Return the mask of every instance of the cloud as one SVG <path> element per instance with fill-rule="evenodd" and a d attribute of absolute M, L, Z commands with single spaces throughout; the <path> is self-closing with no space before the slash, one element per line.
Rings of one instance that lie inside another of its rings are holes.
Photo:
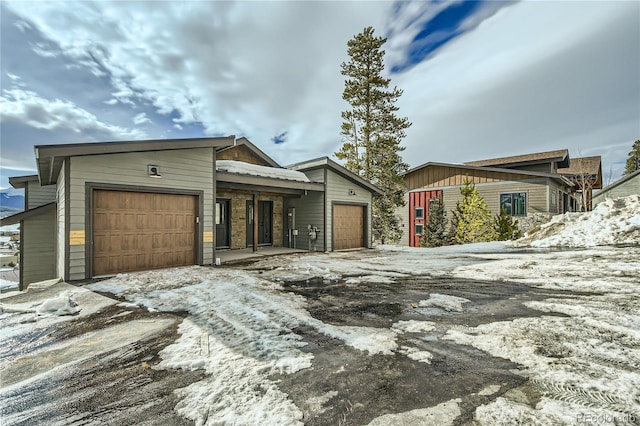
<path fill-rule="evenodd" d="M 147 117 L 146 113 L 142 112 L 142 113 L 137 114 L 133 119 L 134 124 L 139 125 L 141 125 L 147 123 L 151 123 L 151 120 Z"/>
<path fill-rule="evenodd" d="M 374 26 L 376 34 L 388 36 L 385 61 L 392 83 L 405 91 L 398 103 L 400 113 L 414 123 L 407 133 L 405 158 L 412 166 L 428 161 L 462 161 L 548 149 L 566 148 L 604 155 L 604 163 L 619 164 L 640 132 L 640 63 L 639 2 L 480 2 L 474 10 L 457 17 L 442 46 L 419 34 L 427 28 L 436 32 L 448 27 L 442 17 L 460 1 L 445 1 L 363 2 L 41 2 L 36 9 L 27 2 L 2 2 L 3 36 L 16 25 L 8 16 L 21 24 L 12 39 L 3 38 L 2 67 L 19 76 L 48 104 L 74 112 L 73 107 L 94 117 L 84 118 L 109 134 L 130 133 L 131 117 L 145 110 L 146 129 L 168 137 L 230 134 L 248 137 L 283 165 L 333 153 L 340 145 L 340 112 L 349 107 L 341 98 L 344 80 L 339 64 L 346 60 L 346 42 L 366 26 Z M 274 136 L 282 133 L 287 128 L 286 143 L 274 144 Z M 98 136 L 88 131 L 80 135 L 87 141 Z M 18 43 L 18 36 L 27 39 L 31 50 Z M 45 127 L 57 122 L 52 118 L 43 118 Z"/>
<path fill-rule="evenodd" d="M 4 90 L 0 99 L 0 118 L 2 122 L 19 122 L 36 129 L 51 131 L 64 130 L 71 130 L 77 133 L 84 132 L 98 132 L 111 135 L 114 140 L 128 139 L 139 139 L 145 137 L 145 133 L 135 129 L 128 129 L 102 122 L 93 114 L 67 101 L 58 99 L 52 100 L 45 99 L 39 96 L 35 92 L 19 89 Z"/>

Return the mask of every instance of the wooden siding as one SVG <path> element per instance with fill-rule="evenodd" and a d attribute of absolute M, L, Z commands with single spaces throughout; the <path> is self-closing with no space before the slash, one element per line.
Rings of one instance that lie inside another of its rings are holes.
<path fill-rule="evenodd" d="M 327 175 L 325 205 L 325 216 L 327 220 L 325 228 L 328 250 L 333 250 L 331 245 L 332 237 L 332 204 L 341 202 L 348 203 L 358 203 L 366 205 L 366 214 L 367 218 L 365 228 L 365 247 L 371 247 L 372 205 L 372 194 L 366 189 L 334 172 L 330 169 L 327 169 Z M 355 195 L 349 195 L 349 189 L 355 190 Z"/>
<path fill-rule="evenodd" d="M 27 194 L 26 206 L 24 207 L 27 209 L 32 209 L 51 202 L 56 201 L 56 185 L 51 185 L 41 186 L 38 181 L 29 181 L 27 184 L 26 194 Z"/>
<path fill-rule="evenodd" d="M 323 211 L 323 200 L 324 194 L 321 192 L 314 192 L 310 191 L 300 198 L 287 198 L 285 204 L 285 212 L 290 207 L 295 207 L 296 211 L 295 223 L 295 227 L 298 231 L 298 235 L 295 239 L 295 247 L 299 249 L 309 249 L 309 239 L 307 226 L 312 225 L 318 227 L 321 231 L 317 241 L 316 248 L 317 251 L 325 251 L 324 240 L 324 231 L 325 227 Z"/>
<path fill-rule="evenodd" d="M 481 170 L 473 170 L 455 167 L 437 166 L 429 166 L 414 172 L 405 176 L 405 184 L 407 189 L 411 190 L 419 188 L 436 188 L 452 186 L 460 186 L 464 184 L 465 180 L 470 180 L 477 185 L 480 184 L 522 180 L 524 175 Z"/>
<path fill-rule="evenodd" d="M 271 166 L 258 157 L 253 154 L 249 149 L 242 145 L 239 145 L 234 147 L 222 150 L 216 154 L 217 160 L 228 160 L 239 161 L 251 164 L 267 166 Z"/>
<path fill-rule="evenodd" d="M 540 179 L 528 181 L 506 182 L 498 184 L 480 184 L 476 185 L 479 195 L 485 199 L 492 214 L 498 214 L 500 208 L 499 204 L 500 194 L 519 192 L 527 192 L 527 216 L 534 213 L 547 212 L 547 187 L 545 178 Z M 451 187 L 447 188 L 443 188 L 443 202 L 449 218 L 451 217 L 451 210 L 455 209 L 456 203 L 462 200 L 462 196 L 460 193 L 460 187 Z"/>
<path fill-rule="evenodd" d="M 614 187 L 609 190 L 602 192 L 593 196 L 593 202 L 594 206 L 602 202 L 607 199 L 612 199 L 620 197 L 624 197 L 635 194 L 640 194 L 640 174 L 631 178 L 626 181 L 621 183 Z"/>
<path fill-rule="evenodd" d="M 55 278 L 59 276 L 56 270 L 56 229 L 57 211 L 54 209 L 42 213 L 29 218 L 22 222 L 23 230 L 23 240 L 21 241 L 23 257 L 21 260 L 22 266 L 22 272 L 21 281 L 23 288 L 32 283 Z"/>
<path fill-rule="evenodd" d="M 65 175 L 65 167 L 63 166 L 58 177 L 56 197 L 57 218 L 56 223 L 57 242 L 56 251 L 56 273 L 57 277 L 66 279 L 65 274 L 65 263 L 66 227 L 65 202 L 66 198 Z"/>
<path fill-rule="evenodd" d="M 319 182 L 324 183 L 324 168 L 319 168 L 321 169 L 316 169 L 308 171 L 303 171 L 304 174 L 313 182 Z"/>
<path fill-rule="evenodd" d="M 442 199 L 442 190 L 427 190 L 425 191 L 413 191 L 409 193 L 409 207 L 408 205 L 409 225 L 408 229 L 409 231 L 409 245 L 412 247 L 419 247 L 422 234 L 415 234 L 415 225 L 420 224 L 424 226 L 425 228 L 429 218 L 429 210 L 430 200 L 435 199 Z M 421 207 L 423 212 L 422 218 L 416 216 L 415 211 L 416 207 Z"/>
<path fill-rule="evenodd" d="M 71 172 L 70 188 L 66 192 L 70 199 L 70 208 L 69 217 L 70 229 L 66 232 L 79 231 L 86 231 L 85 238 L 90 231 L 86 228 L 86 183 L 93 183 L 134 186 L 143 192 L 146 187 L 151 191 L 155 188 L 175 190 L 178 194 L 180 190 L 189 191 L 203 191 L 204 212 L 200 219 L 201 232 L 214 232 L 214 215 L 215 201 L 213 197 L 213 148 L 198 148 L 193 149 L 84 156 L 71 158 L 70 168 Z M 69 248 L 70 280 L 86 279 L 85 273 L 85 244 L 72 244 Z M 202 263 L 212 265 L 214 241 L 202 243 Z M 148 164 L 159 167 L 160 178 L 149 177 L 147 169 Z"/>
<path fill-rule="evenodd" d="M 402 230 L 402 234 L 399 243 L 402 246 L 409 246 L 409 192 L 405 192 L 404 197 L 404 206 L 401 206 L 396 209 L 396 215 L 400 220 L 400 226 Z"/>

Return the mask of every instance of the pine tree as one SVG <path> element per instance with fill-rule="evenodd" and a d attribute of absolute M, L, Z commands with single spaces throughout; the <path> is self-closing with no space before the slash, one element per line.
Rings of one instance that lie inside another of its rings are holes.
<path fill-rule="evenodd" d="M 634 142 L 631 152 L 629 152 L 628 157 L 625 168 L 624 175 L 630 174 L 640 169 L 640 139 Z"/>
<path fill-rule="evenodd" d="M 514 240 L 523 236 L 518 226 L 518 221 L 511 216 L 507 214 L 505 209 L 501 208 L 500 214 L 495 216 L 493 222 L 497 240 L 501 241 L 510 240 Z"/>
<path fill-rule="evenodd" d="M 429 214 L 424 236 L 421 240 L 421 245 L 428 247 L 439 247 L 448 243 L 449 239 L 447 229 L 447 222 L 445 209 L 444 205 L 440 199 L 436 199 L 429 203 Z"/>
<path fill-rule="evenodd" d="M 460 191 L 463 197 L 462 201 L 456 203 L 456 209 L 452 211 L 453 216 L 451 223 L 451 235 L 454 242 L 460 244 L 477 242 L 492 241 L 496 239 L 496 234 L 492 222 L 491 214 L 488 208 L 486 201 L 481 197 L 472 181 L 466 180 Z"/>
<path fill-rule="evenodd" d="M 373 27 L 367 27 L 347 43 L 350 60 L 341 64 L 341 73 L 346 77 L 343 97 L 352 107 L 342 113 L 343 122 L 342 126 L 343 146 L 335 154 L 337 158 L 345 161 L 345 167 L 376 185 L 383 191 L 383 195 L 374 199 L 373 206 L 373 227 L 374 237 L 384 242 L 398 241 L 402 233 L 399 219 L 395 213 L 397 207 L 404 205 L 404 183 L 401 174 L 408 169 L 408 165 L 402 161 L 400 154 L 405 148 L 399 144 L 405 136 L 405 131 L 411 124 L 407 118 L 396 117 L 398 107 L 394 105 L 403 92 L 396 87 L 389 89 L 390 79 L 382 77 L 384 52 L 381 48 L 387 40 L 382 37 L 375 37 Z"/>

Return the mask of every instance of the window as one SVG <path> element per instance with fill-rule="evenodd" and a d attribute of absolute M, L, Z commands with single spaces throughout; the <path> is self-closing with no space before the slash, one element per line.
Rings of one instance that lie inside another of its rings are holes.
<path fill-rule="evenodd" d="M 424 219 L 424 207 L 415 207 L 415 219 Z"/>
<path fill-rule="evenodd" d="M 216 205 L 216 224 L 218 225 L 223 223 L 226 222 L 226 214 L 225 210 L 226 205 L 225 203 L 217 202 Z"/>
<path fill-rule="evenodd" d="M 518 216 L 526 216 L 527 194 L 526 192 L 515 192 L 517 193 L 500 194 L 500 208 L 505 210 L 507 215 Z"/>
<path fill-rule="evenodd" d="M 414 227 L 415 235 L 418 236 L 419 236 L 423 234 L 424 226 L 424 224 L 415 224 L 415 229 Z"/>

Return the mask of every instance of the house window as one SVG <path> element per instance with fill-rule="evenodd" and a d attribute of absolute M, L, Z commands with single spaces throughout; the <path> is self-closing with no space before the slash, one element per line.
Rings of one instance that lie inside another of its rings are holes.
<path fill-rule="evenodd" d="M 415 219 L 424 219 L 424 207 L 415 207 Z"/>
<path fill-rule="evenodd" d="M 424 228 L 424 224 L 420 224 L 422 223 L 418 224 L 415 224 L 414 231 L 416 236 L 421 236 L 423 233 Z"/>
<path fill-rule="evenodd" d="M 527 192 L 515 192 L 517 193 L 500 194 L 500 208 L 505 210 L 507 215 L 518 216 L 526 216 L 527 196 Z"/>
<path fill-rule="evenodd" d="M 226 222 L 226 213 L 225 204 L 217 201 L 216 206 L 216 224 L 218 225 L 223 223 Z"/>

